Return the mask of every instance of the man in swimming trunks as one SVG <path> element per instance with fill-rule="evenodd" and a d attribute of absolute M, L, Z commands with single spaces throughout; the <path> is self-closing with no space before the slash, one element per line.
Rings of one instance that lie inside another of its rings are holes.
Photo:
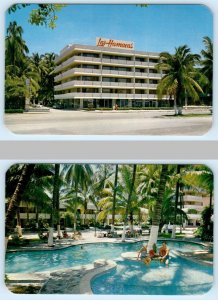
<path fill-rule="evenodd" d="M 147 258 L 147 245 L 143 245 L 143 246 L 138 252 L 137 260 L 139 260 L 139 258 L 144 259 L 146 256 Z"/>
<path fill-rule="evenodd" d="M 170 250 L 167 246 L 166 242 L 163 242 L 163 243 L 159 251 L 160 259 L 160 261 L 165 263 L 167 266 L 169 263 L 169 254 Z"/>

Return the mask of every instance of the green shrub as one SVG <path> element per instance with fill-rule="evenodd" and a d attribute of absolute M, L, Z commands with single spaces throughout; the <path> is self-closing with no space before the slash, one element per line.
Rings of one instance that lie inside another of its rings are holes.
<path fill-rule="evenodd" d="M 5 113 L 22 113 L 25 111 L 22 109 L 5 109 Z"/>

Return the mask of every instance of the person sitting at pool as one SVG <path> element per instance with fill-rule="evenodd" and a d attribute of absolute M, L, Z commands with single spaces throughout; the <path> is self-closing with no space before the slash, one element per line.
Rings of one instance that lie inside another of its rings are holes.
<path fill-rule="evenodd" d="M 69 237 L 65 229 L 63 232 L 63 238 L 68 238 Z"/>
<path fill-rule="evenodd" d="M 167 246 L 166 242 L 163 242 L 163 243 L 159 251 L 160 259 L 161 262 L 163 262 L 168 265 L 169 263 L 169 254 L 170 250 Z"/>
<path fill-rule="evenodd" d="M 151 259 L 155 259 L 154 258 L 159 256 L 157 253 L 157 247 L 155 243 L 154 243 L 151 250 L 149 251 L 149 255 Z"/>
<path fill-rule="evenodd" d="M 138 252 L 137 260 L 139 260 L 139 258 L 144 259 L 146 256 L 147 258 L 147 245 L 143 245 L 142 247 Z"/>

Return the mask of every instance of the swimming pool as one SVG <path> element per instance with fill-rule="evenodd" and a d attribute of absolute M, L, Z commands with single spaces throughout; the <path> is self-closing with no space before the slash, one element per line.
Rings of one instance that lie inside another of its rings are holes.
<path fill-rule="evenodd" d="M 49 251 L 49 250 L 7 253 L 6 258 L 5 273 L 27 273 L 45 271 L 71 267 L 91 263 L 97 259 L 119 259 L 122 252 L 137 251 L 141 247 L 143 242 L 138 242 L 136 243 L 103 243 L 87 244 L 83 245 L 83 250 L 80 245 L 66 248 L 65 249 Z M 168 241 L 168 248 L 183 251 L 192 251 L 202 249 L 204 249 L 204 247 L 198 244 L 183 242 L 178 242 Z M 160 246 L 161 242 L 158 242 L 158 246 Z"/>
<path fill-rule="evenodd" d="M 136 261 L 122 260 L 121 253 L 126 252 L 137 251 L 142 246 L 143 242 L 135 243 L 106 243 L 86 244 L 81 247 L 78 245 L 59 250 L 49 251 L 50 250 L 6 253 L 6 264 L 5 269 L 6 273 L 28 273 L 67 268 L 91 263 L 97 259 L 111 259 L 115 260 L 117 264 L 117 268 L 95 277 L 91 280 L 91 287 L 94 294 L 141 295 L 169 295 L 202 294 L 206 292 L 211 288 L 213 281 L 213 268 L 189 261 L 177 256 L 171 251 L 169 267 L 159 262 L 152 262 L 148 267 L 141 261 Z M 205 247 L 201 245 L 192 243 L 168 241 L 168 247 L 172 250 L 177 250 L 185 252 L 204 249 Z M 162 242 L 158 242 L 158 248 Z"/>
<path fill-rule="evenodd" d="M 170 259 L 169 267 L 157 262 L 151 262 L 150 266 L 146 266 L 142 261 L 128 261 L 123 260 L 117 261 L 117 268 L 96 277 L 91 282 L 91 287 L 94 294 L 133 295 L 187 295 L 202 294 L 208 292 L 212 286 L 213 280 L 213 272 L 212 267 L 208 267 L 200 264 L 189 261 L 179 257 L 175 257 Z"/>

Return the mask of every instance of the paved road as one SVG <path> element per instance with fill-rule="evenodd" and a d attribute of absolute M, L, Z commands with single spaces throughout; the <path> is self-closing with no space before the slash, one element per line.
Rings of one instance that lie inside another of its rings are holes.
<path fill-rule="evenodd" d="M 24 134 L 75 135 L 203 135 L 212 127 L 212 116 L 178 117 L 174 117 L 172 111 L 117 111 L 103 112 L 93 111 L 89 112 L 85 111 L 64 111 L 51 109 L 50 112 L 37 113 L 11 114 L 5 114 L 5 123 L 9 130 L 15 133 Z M 207 111 L 199 111 L 202 113 L 208 113 L 208 109 Z M 192 111 L 187 112 L 191 113 Z"/>

